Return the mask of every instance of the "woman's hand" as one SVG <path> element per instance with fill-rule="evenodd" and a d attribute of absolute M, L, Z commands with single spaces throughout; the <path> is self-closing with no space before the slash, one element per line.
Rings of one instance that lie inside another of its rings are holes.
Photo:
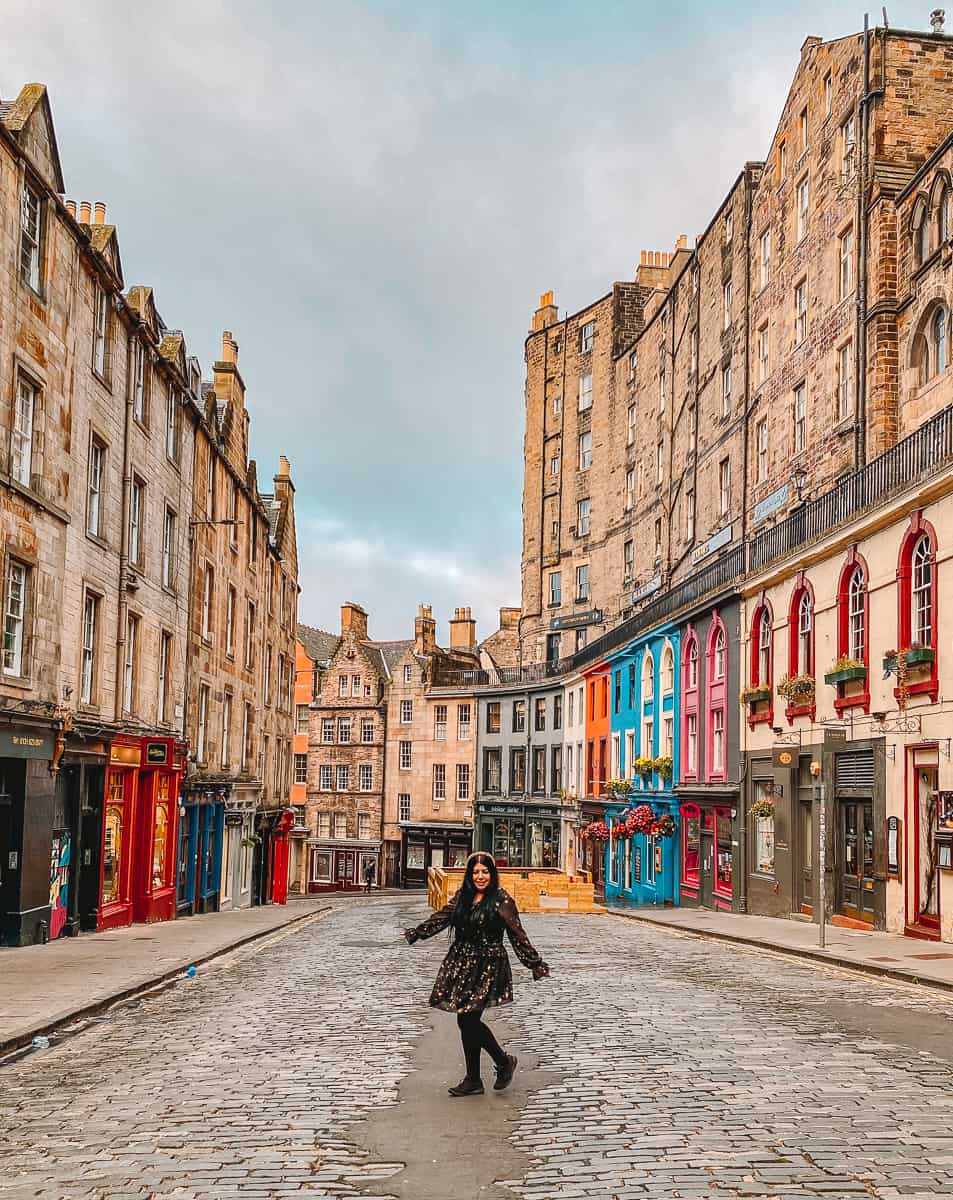
<path fill-rule="evenodd" d="M 534 981 L 538 981 L 541 979 L 550 977 L 550 969 L 548 964 L 543 963 L 533 969 L 532 974 Z"/>
<path fill-rule="evenodd" d="M 417 939 L 416 931 L 413 929 L 405 929 L 401 935 L 408 944 L 412 945 Z"/>

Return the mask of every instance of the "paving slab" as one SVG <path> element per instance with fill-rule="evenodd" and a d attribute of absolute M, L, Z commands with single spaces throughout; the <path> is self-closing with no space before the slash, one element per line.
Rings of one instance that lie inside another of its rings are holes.
<path fill-rule="evenodd" d="M 862 930 L 826 925 L 825 948 L 818 946 L 819 930 L 817 925 L 808 921 L 690 908 L 664 908 L 612 905 L 608 909 L 610 914 L 683 932 L 811 958 L 884 976 L 953 991 L 953 944 L 930 942 L 875 930 Z"/>
<path fill-rule="evenodd" d="M 329 907 L 327 898 L 294 900 L 286 905 L 270 905 L 192 916 L 171 921 L 132 926 L 60 939 L 44 945 L 0 949 L 0 1053 L 5 1053 L 70 1021 L 94 1012 L 145 987 L 156 984 L 242 944 L 267 935 Z"/>

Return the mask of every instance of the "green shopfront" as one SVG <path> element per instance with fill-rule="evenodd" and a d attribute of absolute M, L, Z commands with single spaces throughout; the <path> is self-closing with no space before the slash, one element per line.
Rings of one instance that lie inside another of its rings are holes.
<path fill-rule="evenodd" d="M 483 802 L 477 803 L 476 822 L 478 830 L 477 843 L 479 849 L 491 852 L 499 866 L 522 867 L 548 867 L 559 868 L 561 864 L 561 830 L 563 815 L 561 806 L 510 801 L 500 802 Z"/>

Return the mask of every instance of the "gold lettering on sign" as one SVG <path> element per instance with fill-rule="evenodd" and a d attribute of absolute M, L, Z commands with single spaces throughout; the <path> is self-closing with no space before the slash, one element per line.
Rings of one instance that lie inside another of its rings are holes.
<path fill-rule="evenodd" d="M 37 747 L 44 745 L 44 738 L 28 737 L 13 735 L 12 740 L 13 744 Z"/>

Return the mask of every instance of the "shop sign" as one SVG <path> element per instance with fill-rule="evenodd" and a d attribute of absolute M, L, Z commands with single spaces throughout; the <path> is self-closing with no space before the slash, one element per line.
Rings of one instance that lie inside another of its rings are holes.
<path fill-rule="evenodd" d="M 785 483 L 774 492 L 755 505 L 753 512 L 753 521 L 756 526 L 784 506 L 788 498 L 789 484 Z"/>
<path fill-rule="evenodd" d="M 0 757 L 9 757 L 27 759 L 53 759 L 54 740 L 52 735 L 4 730 L 0 735 Z"/>
<path fill-rule="evenodd" d="M 714 534 L 704 543 L 691 552 L 691 562 L 696 563 L 728 544 L 732 541 L 732 525 L 728 525 Z"/>
<path fill-rule="evenodd" d="M 595 609 L 582 613 L 555 617 L 551 619 L 550 628 L 556 630 L 576 628 L 601 623 L 604 617 L 601 610 Z"/>
<path fill-rule="evenodd" d="M 660 589 L 662 585 L 662 574 L 658 574 L 634 590 L 631 595 L 630 602 L 633 605 Z"/>
<path fill-rule="evenodd" d="M 141 751 L 139 746 L 134 746 L 119 744 L 114 744 L 110 746 L 110 757 L 109 761 L 113 765 L 138 766 L 141 760 Z"/>
<path fill-rule="evenodd" d="M 145 743 L 143 756 L 145 763 L 149 765 L 168 765 L 170 754 L 170 745 L 168 741 L 150 741 Z"/>
<path fill-rule="evenodd" d="M 227 812 L 224 817 L 224 822 L 227 827 L 239 827 L 243 825 L 245 818 L 243 814 L 239 812 Z"/>
<path fill-rule="evenodd" d="M 772 764 L 775 769 L 792 769 L 796 765 L 797 751 L 789 746 L 782 746 L 774 746 L 772 754 Z"/>
<path fill-rule="evenodd" d="M 517 806 L 497 804 L 480 805 L 480 813 L 488 815 L 522 816 L 524 811 L 521 806 Z"/>

